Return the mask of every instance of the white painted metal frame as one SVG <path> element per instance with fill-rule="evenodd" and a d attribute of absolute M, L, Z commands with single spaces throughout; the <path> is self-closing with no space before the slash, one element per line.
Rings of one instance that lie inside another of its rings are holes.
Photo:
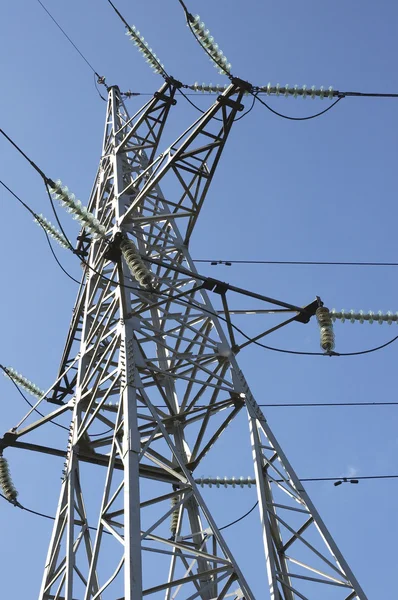
<path fill-rule="evenodd" d="M 244 405 L 248 412 L 268 579 L 263 595 L 272 600 L 319 600 L 327 587 L 328 600 L 367 600 L 364 594 L 275 439 L 245 381 L 217 314 L 189 256 L 188 243 L 244 93 L 237 84 L 231 84 L 209 109 L 163 153 L 154 158 L 176 89 L 168 83 L 131 119 L 115 86 L 109 93 L 102 158 L 88 207 L 107 228 L 107 239 L 92 241 L 83 230 L 78 248 L 87 254 L 87 262 L 52 400 L 61 405 L 52 415 L 71 409 L 73 413 L 63 483 L 39 600 L 136 600 L 143 598 L 221 600 L 228 597 L 255 600 L 252 592 L 203 499 L 192 474 L 207 454 L 216 451 L 219 438 Z M 146 291 L 132 276 L 114 241 L 122 234 L 135 242 L 147 267 L 153 271 L 156 287 Z M 83 471 L 87 462 L 106 466 L 104 480 Z M 50 419 L 45 419 L 9 435 L 9 445 Z M 97 425 L 107 430 L 98 434 Z"/>

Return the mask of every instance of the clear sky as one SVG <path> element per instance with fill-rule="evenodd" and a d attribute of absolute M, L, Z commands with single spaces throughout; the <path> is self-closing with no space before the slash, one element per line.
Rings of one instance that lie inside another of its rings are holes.
<path fill-rule="evenodd" d="M 191 242 L 193 258 L 336 261 L 397 261 L 396 231 L 398 212 L 396 197 L 398 100 L 347 98 L 322 117 L 306 122 L 290 122 L 277 117 L 258 104 L 232 131 Z M 230 0 L 186 0 L 191 13 L 199 13 L 231 62 L 233 73 L 256 84 L 325 85 L 344 91 L 398 92 L 396 61 L 398 6 L 392 1 L 353 0 L 346 2 Z M 94 88 L 93 73 L 55 26 L 36 0 L 14 0 L 0 6 L 2 70 L 1 125 L 52 179 L 60 178 L 85 203 L 90 191 L 100 155 L 106 105 Z M 44 237 L 28 215 L 4 189 L 0 190 L 2 228 L 0 251 L 2 272 L 0 362 L 15 367 L 41 387 L 48 387 L 55 378 L 78 286 L 65 277 L 53 260 Z M 298 474 L 303 477 L 397 474 L 397 406 L 384 407 L 282 408 L 263 409 Z M 396 401 L 396 344 L 379 352 L 359 357 L 324 358 L 277 354 L 252 346 L 239 354 L 239 361 L 259 403 Z M 307 489 L 370 600 L 391 596 L 397 557 L 397 480 L 380 480 L 336 487 L 331 483 L 307 483 Z M 396 268 L 381 267 L 200 265 L 200 271 L 251 290 L 303 306 L 319 295 L 329 308 L 398 311 Z M 124 28 L 105 0 L 46 0 L 45 4 L 108 84 L 118 84 L 123 91 L 152 93 L 161 86 L 161 78 L 153 74 L 124 34 Z M 178 0 L 116 1 L 125 18 L 139 28 L 171 74 L 185 82 L 225 83 L 189 33 Z M 2 592 L 5 597 L 34 599 L 38 593 L 52 523 L 2 503 L 0 507 Z M 16 451 L 7 452 L 21 503 L 40 512 L 55 514 L 62 466 L 58 459 Z M 42 180 L 2 137 L 0 141 L 0 178 L 37 211 L 52 219 Z M 264 562 L 257 534 L 259 521 L 257 511 L 226 534 L 259 598 L 264 598 Z M 201 476 L 253 476 L 246 419 L 242 412 L 220 450 L 219 462 Z M 398 334 L 397 325 L 335 324 L 336 351 L 347 352 L 376 347 Z M 255 503 L 255 489 L 203 490 L 220 526 L 246 512 Z M 307 325 L 294 324 L 268 337 L 266 343 L 283 348 L 317 352 L 320 339 L 315 321 Z M 25 406 L 10 382 L 0 378 L 1 433 L 15 425 L 25 412 Z M 284 114 L 304 116 L 320 111 L 329 101 L 271 98 L 268 104 Z M 197 115 L 196 110 L 179 97 L 164 135 L 165 148 Z M 235 321 L 249 333 L 259 332 L 271 323 L 267 317 L 246 316 Z M 64 266 L 79 279 L 78 260 L 55 248 Z M 146 99 L 147 95 L 126 101 L 128 110 L 133 114 Z M 70 237 L 77 235 L 77 224 L 60 212 Z M 48 442 L 64 448 L 65 438 L 56 430 Z M 204 110 L 213 99 L 201 95 L 192 99 Z"/>

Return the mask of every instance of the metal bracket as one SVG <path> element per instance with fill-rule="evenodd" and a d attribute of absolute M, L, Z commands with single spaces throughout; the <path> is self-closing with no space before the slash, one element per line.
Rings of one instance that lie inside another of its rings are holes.
<path fill-rule="evenodd" d="M 231 80 L 233 84 L 239 86 L 239 88 L 245 91 L 250 92 L 252 91 L 253 87 L 253 85 L 249 82 L 236 77 L 235 77 Z"/>
<path fill-rule="evenodd" d="M 116 263 L 119 259 L 121 255 L 120 245 L 122 238 L 121 231 L 115 234 L 113 239 L 110 243 L 106 252 L 104 256 L 106 259 Z"/>
<path fill-rule="evenodd" d="M 317 299 L 308 305 L 304 307 L 302 312 L 301 312 L 296 316 L 294 320 L 301 323 L 305 324 L 309 322 L 312 316 L 314 316 L 318 307 L 319 307 L 319 302 L 318 297 Z"/>
<path fill-rule="evenodd" d="M 229 288 L 228 284 L 219 281 L 211 278 L 207 278 L 203 283 L 203 288 L 205 289 L 221 295 L 225 294 L 225 293 Z"/>
<path fill-rule="evenodd" d="M 236 108 L 236 110 L 240 112 L 244 110 L 244 105 L 228 98 L 222 95 L 221 95 L 219 96 L 218 96 L 217 100 L 221 105 L 225 105 L 233 109 Z"/>
<path fill-rule="evenodd" d="M 0 449 L 1 451 L 6 448 L 13 445 L 13 444 L 17 438 L 17 434 L 12 431 L 7 431 L 1 439 L 0 437 Z"/>
<path fill-rule="evenodd" d="M 159 100 L 162 100 L 174 106 L 178 102 L 174 99 L 169 98 L 171 97 L 165 95 L 160 92 L 156 91 L 154 94 L 154 97 Z"/>

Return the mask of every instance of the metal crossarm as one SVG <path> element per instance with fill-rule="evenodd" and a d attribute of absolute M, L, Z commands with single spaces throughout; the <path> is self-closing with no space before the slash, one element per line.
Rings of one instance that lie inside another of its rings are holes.
<path fill-rule="evenodd" d="M 143 598 L 194 600 L 255 599 L 251 588 L 200 492 L 196 470 L 218 450 L 221 436 L 243 408 L 247 408 L 267 569 L 258 574 L 263 580 L 263 597 L 272 600 L 319 600 L 326 591 L 328 600 L 367 599 L 271 431 L 236 362 L 237 345 L 225 292 L 234 287 L 198 276 L 187 246 L 245 92 L 232 83 L 205 113 L 165 151 L 157 155 L 161 133 L 174 98 L 174 87 L 167 82 L 134 118 L 129 117 L 116 87 L 109 90 L 103 150 L 99 169 L 88 206 L 106 233 L 93 240 L 83 231 L 79 237 L 84 273 L 56 383 L 45 396 L 60 406 L 38 421 L 24 421 L 0 440 L 0 450 L 12 446 L 64 457 L 65 462 L 60 497 L 38 600 L 139 600 Z M 72 417 L 64 450 L 37 442 L 40 428 L 69 410 Z M 253 294 L 257 298 L 271 303 L 297 314 L 289 320 L 309 321 L 314 305 L 302 308 Z M 223 311 L 215 310 L 208 296 L 213 292 L 220 294 Z M 218 318 L 221 311 L 226 317 L 227 325 Z M 31 443 L 28 436 L 33 430 L 37 436 Z"/>

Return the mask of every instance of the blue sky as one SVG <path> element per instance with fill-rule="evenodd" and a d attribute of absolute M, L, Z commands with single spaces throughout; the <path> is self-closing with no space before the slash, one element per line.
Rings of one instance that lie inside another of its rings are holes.
<path fill-rule="evenodd" d="M 276 117 L 259 104 L 233 128 L 191 242 L 193 258 L 289 260 L 396 261 L 396 226 L 398 215 L 396 195 L 398 100 L 347 98 L 321 118 L 305 122 L 290 122 Z M 358 1 L 327 3 L 285 0 L 277 2 L 192 0 L 186 3 L 193 14 L 198 11 L 232 64 L 233 73 L 256 84 L 325 85 L 344 91 L 398 92 L 398 77 L 395 64 L 398 8 L 393 2 Z M 36 1 L 16 0 L 0 7 L 2 68 L 1 125 L 53 180 L 59 178 L 85 203 L 91 188 L 101 150 L 105 108 L 95 89 L 92 73 Z M 0 192 L 3 228 L 0 243 L 2 273 L 0 363 L 13 366 L 42 387 L 49 386 L 56 375 L 77 288 L 61 273 L 51 257 L 43 235 L 28 215 L 3 188 Z M 268 408 L 264 412 L 300 477 L 313 477 L 397 473 L 397 407 L 355 408 Z M 278 355 L 253 346 L 239 354 L 239 361 L 259 403 L 396 401 L 396 345 L 362 357 L 333 358 Z M 398 479 L 334 487 L 332 483 L 308 483 L 308 491 L 370 599 L 391 593 L 391 577 L 396 565 L 396 494 Z M 243 287 L 303 306 L 319 295 L 329 308 L 398 311 L 396 268 L 295 266 L 200 266 L 200 271 Z M 153 93 L 161 84 L 125 36 L 124 29 L 105 0 L 71 0 L 67 3 L 46 0 L 46 5 L 108 84 L 142 93 Z M 225 83 L 191 36 L 177 0 L 118 1 L 117 5 L 128 21 L 139 28 L 171 74 L 185 82 Z M 52 524 L 1 502 L 0 521 L 5 542 L 0 549 L 4 596 L 35 598 L 38 591 Z M 8 455 L 22 505 L 54 515 L 59 491 L 61 464 L 58 460 L 11 450 Z M 51 216 L 41 179 L 4 139 L 0 139 L 1 179 L 37 211 Z M 258 516 L 256 512 L 226 534 L 231 547 L 245 561 L 244 542 L 252 546 L 251 561 L 245 566 L 259 598 L 263 596 L 264 562 L 256 536 Z M 335 324 L 336 350 L 346 352 L 375 347 L 394 336 L 398 326 Z M 240 441 L 236 453 L 221 449 L 217 471 L 202 473 L 206 476 L 253 475 L 246 420 L 242 413 L 231 430 L 231 439 Z M 255 501 L 255 490 L 211 490 L 204 492 L 220 526 L 247 511 Z M 307 325 L 294 324 L 266 339 L 270 345 L 297 350 L 318 351 L 319 337 L 315 321 Z M 1 431 L 14 426 L 26 409 L 9 380 L 0 379 Z M 165 148 L 198 114 L 181 97 L 172 112 L 164 137 Z M 302 117 L 321 110 L 328 101 L 274 98 L 268 104 L 284 113 Z M 268 326 L 267 316 L 238 318 L 237 324 L 253 334 Z M 79 264 L 60 250 L 58 254 L 69 271 L 79 278 Z M 127 109 L 133 114 L 148 96 L 129 99 Z M 62 214 L 69 236 L 77 235 L 77 224 Z M 205 109 L 213 99 L 198 94 L 196 104 Z M 51 443 L 63 445 L 55 430 Z"/>

